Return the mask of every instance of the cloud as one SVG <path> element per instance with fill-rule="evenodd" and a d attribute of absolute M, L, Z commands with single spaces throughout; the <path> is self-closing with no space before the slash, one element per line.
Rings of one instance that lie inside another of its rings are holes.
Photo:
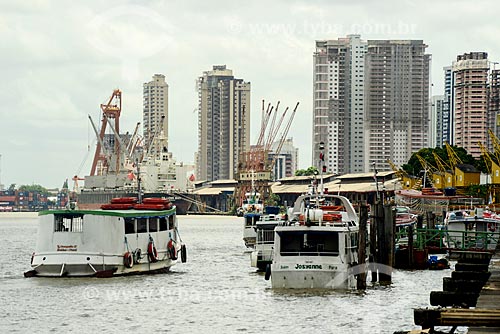
<path fill-rule="evenodd" d="M 0 153 L 2 157 L 2 182 L 7 183 L 30 183 L 34 180 L 47 186 L 60 186 L 65 178 L 75 174 L 95 137 L 89 128 L 87 114 L 91 114 L 97 122 L 100 118 L 99 104 L 104 102 L 115 88 L 121 88 L 123 95 L 122 131 L 133 131 L 136 122 L 142 121 L 142 85 L 155 73 L 164 73 L 170 86 L 170 145 L 170 149 L 178 160 L 192 162 L 197 146 L 197 95 L 194 89 L 196 78 L 215 64 L 227 64 L 236 76 L 252 82 L 252 140 L 256 139 L 259 129 L 261 99 L 293 107 L 298 100 L 300 105 L 289 133 L 299 150 L 299 168 L 306 168 L 311 164 L 312 98 L 312 57 L 316 39 L 336 39 L 350 33 L 360 33 L 364 40 L 376 38 L 398 38 L 423 39 L 432 55 L 433 94 L 442 92 L 442 67 L 450 64 L 459 53 L 488 50 L 491 60 L 500 60 L 500 48 L 497 42 L 500 28 L 497 23 L 497 0 L 474 2 L 465 1 L 314 1 L 258 1 L 247 3 L 235 1 L 201 2 L 193 0 L 178 2 L 153 1 L 141 6 L 134 0 L 112 5 L 97 0 L 68 4 L 52 1 L 10 2 L 2 4 L 0 15 L 0 70 L 2 74 L 0 116 L 4 140 L 0 141 Z M 80 175 L 88 173 L 88 160 Z"/>

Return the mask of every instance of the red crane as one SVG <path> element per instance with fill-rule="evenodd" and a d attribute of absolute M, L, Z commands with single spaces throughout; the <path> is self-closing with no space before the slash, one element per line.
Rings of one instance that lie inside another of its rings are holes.
<path fill-rule="evenodd" d="M 99 134 L 100 140 L 98 141 L 92 165 L 90 175 L 95 176 L 98 164 L 100 161 L 104 170 L 108 170 L 110 161 L 108 161 L 106 157 L 102 152 L 101 142 L 103 142 L 107 124 L 107 119 L 114 119 L 114 127 L 117 133 L 119 133 L 119 121 L 121 110 L 121 92 L 119 89 L 115 89 L 108 101 L 107 104 L 101 104 L 100 107 L 102 111 L 102 115 L 101 126 Z M 116 172 L 120 171 L 120 147 L 119 142 L 115 139 L 114 154 L 116 157 Z"/>

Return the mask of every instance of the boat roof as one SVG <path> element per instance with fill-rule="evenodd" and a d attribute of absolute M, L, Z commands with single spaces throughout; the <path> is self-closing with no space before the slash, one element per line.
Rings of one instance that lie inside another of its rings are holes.
<path fill-rule="evenodd" d="M 170 215 L 175 214 L 175 205 L 172 209 L 168 210 L 137 210 L 133 209 L 129 210 L 104 210 L 100 209 L 96 210 L 72 210 L 70 209 L 52 210 L 39 211 L 39 216 L 55 214 L 80 214 L 87 215 L 106 216 L 129 217 L 157 217 L 166 216 Z"/>

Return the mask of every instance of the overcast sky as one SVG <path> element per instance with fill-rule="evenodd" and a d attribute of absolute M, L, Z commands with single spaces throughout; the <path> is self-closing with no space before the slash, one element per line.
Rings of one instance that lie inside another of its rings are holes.
<path fill-rule="evenodd" d="M 196 78 L 215 64 L 226 64 L 237 77 L 251 82 L 252 107 L 251 113 L 252 143 L 256 141 L 259 129 L 261 99 L 272 102 L 280 100 L 282 106 L 300 105 L 289 134 L 299 149 L 299 168 L 307 168 L 311 163 L 312 97 L 312 57 L 317 39 L 333 39 L 357 32 L 364 39 L 423 39 L 432 55 L 432 69 L 433 95 L 442 94 L 443 86 L 442 67 L 451 64 L 458 54 L 473 51 L 487 51 L 491 61 L 500 61 L 500 26 L 498 18 L 500 7 L 498 0 L 470 0 L 318 1 L 83 1 L 76 4 L 60 1 L 0 1 L 0 125 L 1 182 L 7 187 L 11 184 L 40 184 L 46 187 L 61 187 L 67 177 L 88 175 L 95 147 L 94 135 L 88 121 L 88 113 L 99 122 L 99 105 L 107 100 L 115 88 L 121 88 L 123 104 L 121 123 L 122 132 L 133 131 L 136 122 L 142 121 L 142 85 L 155 73 L 165 74 L 169 85 L 169 147 L 178 161 L 193 162 L 197 143 L 197 95 L 195 89 Z"/>

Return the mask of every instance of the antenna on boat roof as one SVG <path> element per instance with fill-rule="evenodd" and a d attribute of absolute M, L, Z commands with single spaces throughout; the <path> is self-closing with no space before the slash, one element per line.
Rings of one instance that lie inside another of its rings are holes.
<path fill-rule="evenodd" d="M 325 170 L 326 172 L 325 167 L 326 167 L 324 163 L 324 142 L 320 142 L 319 144 L 320 156 L 319 154 L 320 162 L 319 160 L 320 174 L 320 195 L 324 195 L 323 173 Z"/>

